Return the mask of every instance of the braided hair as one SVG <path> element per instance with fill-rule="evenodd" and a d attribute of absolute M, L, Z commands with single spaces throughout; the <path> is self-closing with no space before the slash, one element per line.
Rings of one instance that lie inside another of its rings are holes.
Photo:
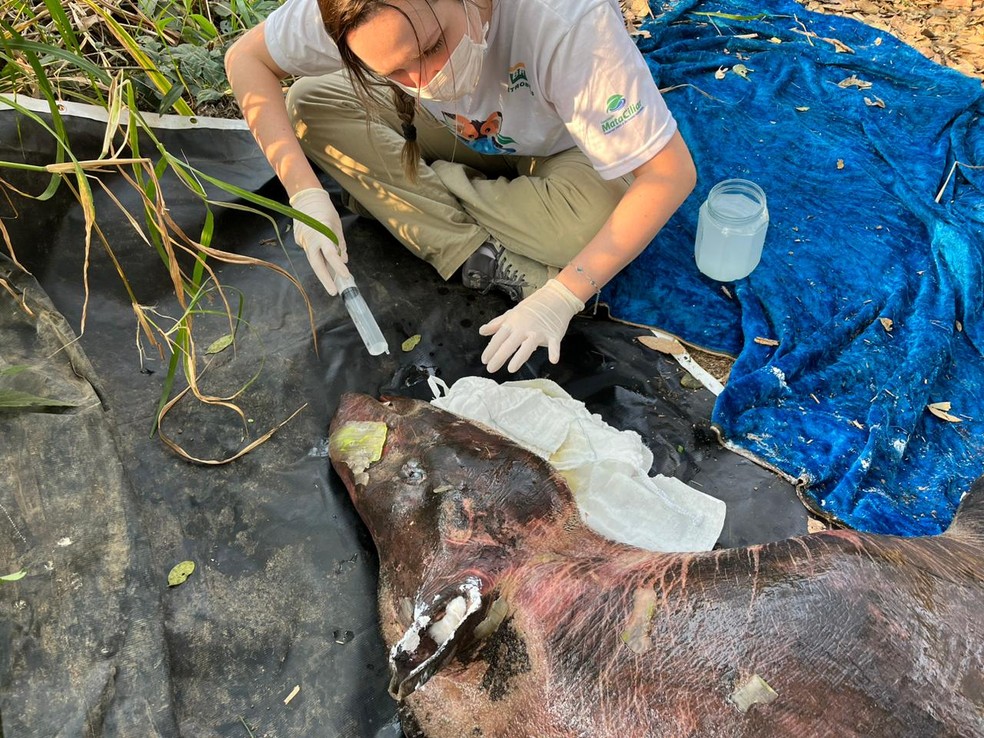
<path fill-rule="evenodd" d="M 348 33 L 371 19 L 382 9 L 389 7 L 406 16 L 403 10 L 384 0 L 318 0 L 319 10 L 327 32 L 338 48 L 343 65 L 348 70 L 359 98 L 368 107 L 379 104 L 374 99 L 371 88 L 383 84 L 392 91 L 395 108 L 401 122 L 402 133 L 405 140 L 401 154 L 401 159 L 405 172 L 411 181 L 417 181 L 421 155 L 414 121 L 417 99 L 389 81 L 376 75 L 349 47 L 347 37 Z"/>

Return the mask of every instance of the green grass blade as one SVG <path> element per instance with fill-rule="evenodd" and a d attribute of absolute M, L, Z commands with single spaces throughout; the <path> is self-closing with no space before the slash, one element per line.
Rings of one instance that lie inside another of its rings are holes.
<path fill-rule="evenodd" d="M 80 46 L 73 25 L 64 10 L 61 3 L 53 0 L 43 0 L 46 7 L 57 29 L 63 43 L 67 45 L 69 49 L 77 54 L 81 53 Z"/>
<path fill-rule="evenodd" d="M 108 11 L 93 0 L 83 0 L 105 23 L 113 35 L 134 61 L 144 72 L 162 95 L 167 95 L 173 85 L 156 67 L 152 61 L 133 37 Z M 179 115 L 194 116 L 194 113 L 186 101 L 178 99 L 175 103 L 174 108 Z"/>
<path fill-rule="evenodd" d="M 163 97 L 157 111 L 160 114 L 165 114 L 174 106 L 176 106 L 185 91 L 184 85 L 178 84 L 174 84 L 167 93 Z"/>
<path fill-rule="evenodd" d="M 59 145 L 56 149 L 56 164 L 65 162 L 67 148 L 63 143 L 67 138 L 64 133 L 64 125 L 57 110 L 57 105 L 53 100 L 49 100 L 50 107 L 54 108 L 53 117 L 61 131 L 61 136 L 58 131 L 51 128 L 42 118 L 26 108 L 16 103 L 13 99 L 0 95 L 0 101 L 27 117 L 49 132 Z M 52 174 L 47 187 L 44 192 L 35 198 L 40 201 L 44 201 L 52 197 L 63 180 L 59 174 Z M 10 162 L 0 162 L 0 166 L 12 168 L 25 168 L 22 164 Z"/>
<path fill-rule="evenodd" d="M 76 404 L 56 399 L 37 396 L 30 393 L 10 389 L 0 388 L 0 413 L 7 412 L 29 411 L 40 409 L 74 407 Z"/>
<path fill-rule="evenodd" d="M 76 67 L 92 79 L 108 85 L 111 79 L 108 73 L 102 68 L 85 58 L 71 51 L 58 47 L 21 38 L 4 40 L 3 46 L 10 51 L 19 51 L 37 56 L 48 57 L 66 62 Z M 13 58 L 8 56 L 7 61 L 12 62 Z"/>

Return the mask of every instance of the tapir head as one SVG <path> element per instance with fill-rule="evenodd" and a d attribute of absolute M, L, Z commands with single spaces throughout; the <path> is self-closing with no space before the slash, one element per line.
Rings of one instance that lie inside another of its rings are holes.
<path fill-rule="evenodd" d="M 433 675 L 454 653 L 470 646 L 493 629 L 504 613 L 495 605 L 497 581 L 513 560 L 545 533 L 577 517 L 576 507 L 564 482 L 539 458 L 522 450 L 504 438 L 424 402 L 397 397 L 377 401 L 366 395 L 344 394 L 330 428 L 329 455 L 379 551 L 381 598 L 413 604 L 401 617 L 402 634 L 391 650 L 392 693 L 400 700 Z"/>

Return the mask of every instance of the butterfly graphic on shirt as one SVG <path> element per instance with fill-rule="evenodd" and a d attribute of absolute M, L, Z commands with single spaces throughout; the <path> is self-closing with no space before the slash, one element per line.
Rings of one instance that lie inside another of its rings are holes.
<path fill-rule="evenodd" d="M 485 121 L 470 119 L 460 115 L 444 112 L 445 124 L 454 132 L 458 139 L 474 150 L 484 154 L 510 154 L 516 151 L 508 145 L 515 143 L 515 140 L 501 134 L 502 115 L 499 110 L 489 115 Z"/>

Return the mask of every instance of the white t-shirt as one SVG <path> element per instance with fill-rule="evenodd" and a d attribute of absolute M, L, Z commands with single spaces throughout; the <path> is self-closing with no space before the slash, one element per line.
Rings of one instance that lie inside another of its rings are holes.
<path fill-rule="evenodd" d="M 652 158 L 669 142 L 677 127 L 645 62 L 628 33 L 616 0 L 495 0 L 488 35 L 488 49 L 477 88 L 471 95 L 451 102 L 420 101 L 421 105 L 458 136 L 462 142 L 481 153 L 545 156 L 578 146 L 589 158 L 601 176 L 610 180 L 624 175 Z M 288 0 L 266 20 L 265 36 L 270 56 L 285 72 L 297 76 L 317 76 L 342 69 L 337 48 L 326 32 L 315 0 Z"/>

